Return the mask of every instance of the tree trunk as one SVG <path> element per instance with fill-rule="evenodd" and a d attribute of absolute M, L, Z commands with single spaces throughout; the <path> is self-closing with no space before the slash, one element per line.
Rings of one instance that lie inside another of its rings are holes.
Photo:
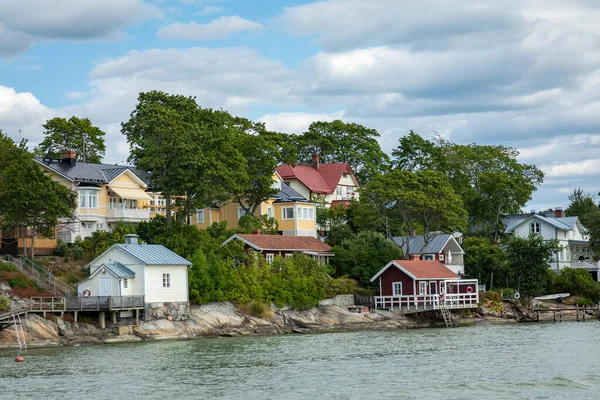
<path fill-rule="evenodd" d="M 166 221 L 167 225 L 171 225 L 172 218 L 171 217 L 171 198 L 170 194 L 165 194 L 166 210 Z"/>
<path fill-rule="evenodd" d="M 31 258 L 32 262 L 34 262 L 35 252 L 35 230 L 36 229 L 32 228 L 31 246 Z"/>
<path fill-rule="evenodd" d="M 19 238 L 22 238 L 23 248 L 23 252 L 25 257 L 27 257 L 27 247 L 25 241 L 26 231 L 26 227 L 25 230 L 25 234 L 23 234 L 23 227 L 19 225 L 17 231 L 17 248 L 18 250 L 18 246 Z"/>

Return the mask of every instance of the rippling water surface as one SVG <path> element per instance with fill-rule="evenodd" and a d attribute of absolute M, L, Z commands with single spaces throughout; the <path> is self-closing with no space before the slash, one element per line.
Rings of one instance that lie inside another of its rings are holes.
<path fill-rule="evenodd" d="M 25 363 L 14 363 L 15 352 L 0 352 L 0 398 L 47 399 L 385 399 L 460 399 L 467 398 L 508 399 L 600 399 L 600 383 L 598 373 L 600 365 L 600 322 L 581 323 L 494 325 L 447 329 L 394 330 L 302 335 L 206 339 L 52 349 L 28 350 Z"/>

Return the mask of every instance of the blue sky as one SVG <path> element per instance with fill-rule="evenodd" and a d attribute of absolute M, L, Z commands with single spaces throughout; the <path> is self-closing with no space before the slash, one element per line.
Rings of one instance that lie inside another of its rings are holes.
<path fill-rule="evenodd" d="M 341 119 L 360 123 L 380 131 L 382 148 L 389 153 L 410 129 L 428 138 L 437 133 L 458 143 L 504 144 L 520 149 L 522 162 L 537 164 L 546 174 L 545 182 L 526 208 L 537 209 L 568 205 L 568 194 L 578 187 L 595 194 L 600 190 L 600 97 L 600 3 L 590 0 L 508 0 L 477 3 L 466 0 L 422 0 L 418 2 L 378 0 L 262 1 L 220 0 L 22 0 L 18 2 L 0 2 L 0 129 L 17 139 L 19 127 L 33 145 L 42 138 L 42 123 L 55 116 L 86 116 L 107 132 L 107 162 L 127 159 L 128 147 L 119 129 L 135 105 L 138 92 L 155 89 L 196 96 L 201 106 L 226 109 L 235 114 L 265 122 L 270 129 L 285 132 L 302 132 L 312 121 Z"/>

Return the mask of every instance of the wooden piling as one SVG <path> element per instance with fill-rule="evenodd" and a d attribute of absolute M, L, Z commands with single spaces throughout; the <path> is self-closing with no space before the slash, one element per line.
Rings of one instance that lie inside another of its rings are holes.
<path fill-rule="evenodd" d="M 553 318 L 555 324 L 556 322 L 556 312 L 557 311 L 553 310 Z"/>
<path fill-rule="evenodd" d="M 577 303 L 576 306 L 576 321 L 579 322 L 579 308 Z"/>

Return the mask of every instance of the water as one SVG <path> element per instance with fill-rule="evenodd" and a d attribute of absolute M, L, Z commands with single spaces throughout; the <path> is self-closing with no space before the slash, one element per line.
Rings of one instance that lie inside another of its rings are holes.
<path fill-rule="evenodd" d="M 0 353 L 0 398 L 45 399 L 312 399 L 454 399 L 475 398 L 500 399 L 600 399 L 600 383 L 597 374 L 600 365 L 600 322 L 574 323 L 491 325 L 447 329 L 393 330 L 321 334 L 209 339 L 30 350 L 25 355 L 25 363 L 14 363 L 15 351 Z"/>

